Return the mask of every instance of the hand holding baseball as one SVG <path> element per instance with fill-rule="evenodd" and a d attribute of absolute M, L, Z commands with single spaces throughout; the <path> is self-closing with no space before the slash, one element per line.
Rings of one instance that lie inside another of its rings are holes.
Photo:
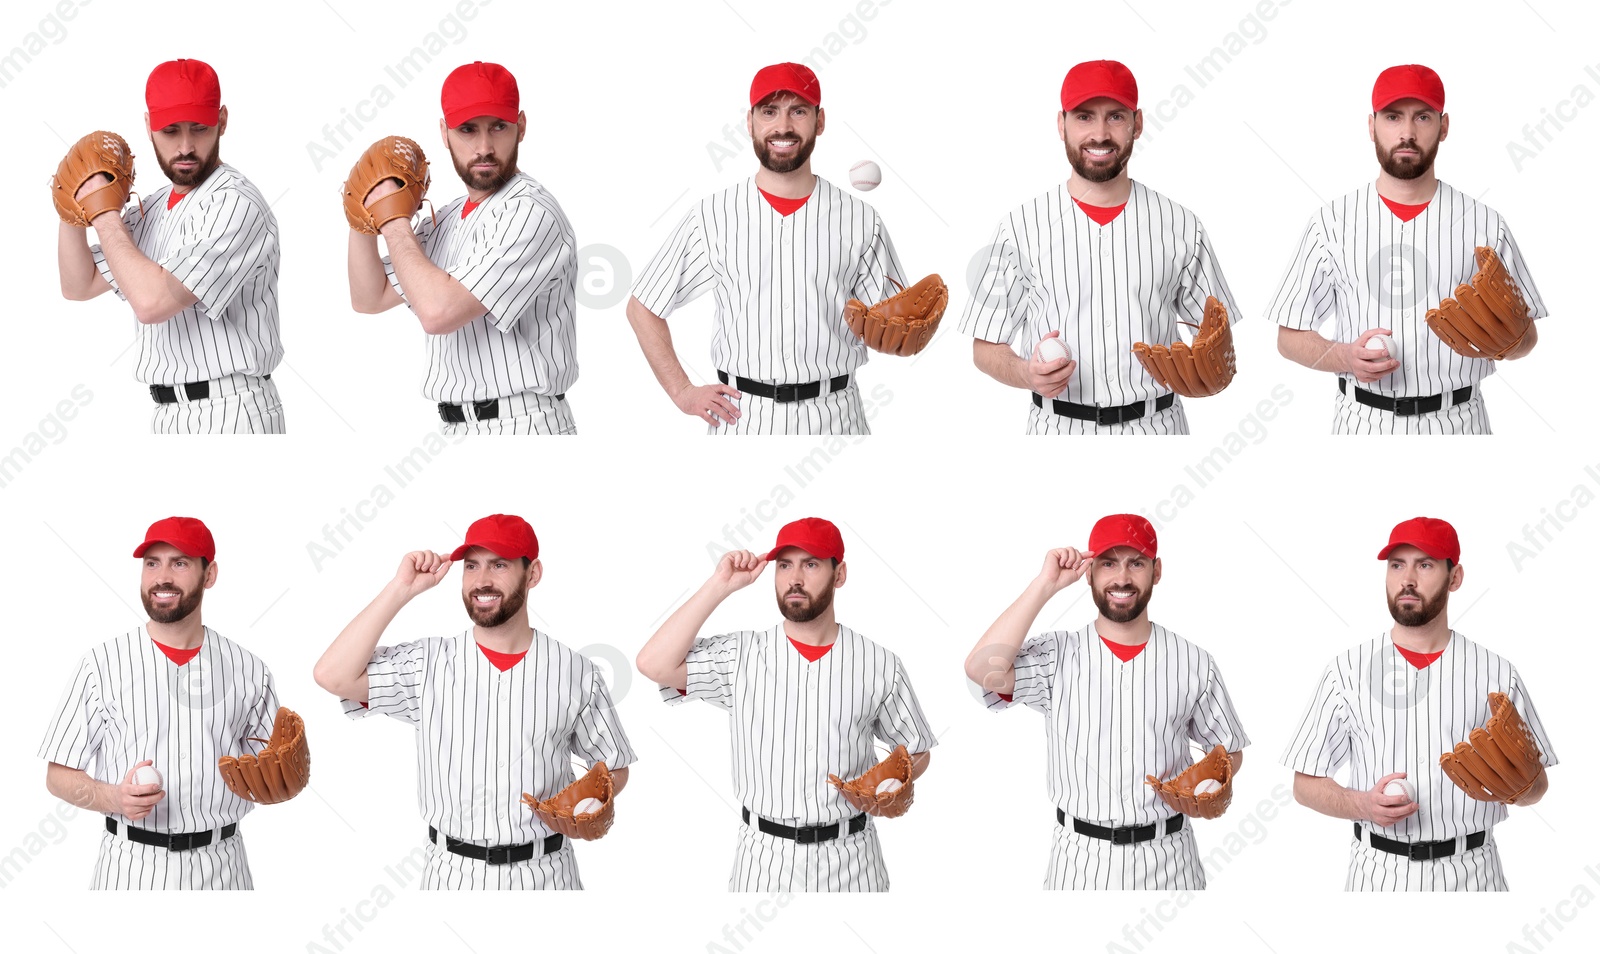
<path fill-rule="evenodd" d="M 130 769 L 121 783 L 112 787 L 112 809 L 115 814 L 123 815 L 131 821 L 141 820 L 150 814 L 155 806 L 164 798 L 164 791 L 160 783 L 150 784 L 142 784 L 136 780 L 136 775 L 141 768 L 153 766 L 152 760 L 144 760 Z"/>
<path fill-rule="evenodd" d="M 405 598 L 409 599 L 437 585 L 449 571 L 452 561 L 442 554 L 426 550 L 409 552 L 402 560 L 393 582 L 401 589 Z"/>
<path fill-rule="evenodd" d="M 1384 790 L 1391 782 L 1405 778 L 1406 772 L 1397 772 L 1381 777 L 1370 791 L 1358 793 L 1360 817 L 1380 827 L 1390 827 L 1415 813 L 1419 805 L 1403 792 L 1399 794 L 1385 794 Z"/>
<path fill-rule="evenodd" d="M 1060 340 L 1059 331 L 1053 331 L 1042 339 L 1026 363 L 1024 371 L 1025 387 L 1047 398 L 1055 398 L 1065 390 L 1077 367 L 1077 362 L 1072 359 L 1070 349 Z"/>
<path fill-rule="evenodd" d="M 727 552 L 720 560 L 710 580 L 721 586 L 725 593 L 731 593 L 743 588 L 754 582 L 761 574 L 768 562 L 764 557 L 745 550 Z"/>
<path fill-rule="evenodd" d="M 1358 382 L 1369 383 L 1382 379 L 1400 366 L 1382 340 L 1374 344 L 1371 339 L 1382 336 L 1387 339 L 1392 333 L 1388 328 L 1372 328 L 1362 333 L 1357 341 L 1346 346 L 1346 369 L 1354 374 Z"/>
<path fill-rule="evenodd" d="M 1052 595 L 1075 582 L 1086 574 L 1094 556 L 1093 551 L 1083 550 L 1069 547 L 1053 549 L 1047 553 L 1038 581 L 1045 586 Z"/>
<path fill-rule="evenodd" d="M 404 184 L 399 180 L 394 178 L 386 178 L 374 185 L 365 198 L 363 204 L 369 207 L 382 198 L 400 191 L 404 188 Z"/>

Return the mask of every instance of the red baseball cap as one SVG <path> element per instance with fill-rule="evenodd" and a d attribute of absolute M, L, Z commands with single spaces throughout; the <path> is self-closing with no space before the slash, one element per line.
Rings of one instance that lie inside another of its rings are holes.
<path fill-rule="evenodd" d="M 217 125 L 221 103 L 220 84 L 216 73 L 210 65 L 197 59 L 177 59 L 159 64 L 148 76 L 145 96 L 151 130 L 158 130 L 175 123 L 188 121 L 208 126 Z"/>
<path fill-rule="evenodd" d="M 148 528 L 144 541 L 132 552 L 135 558 L 142 557 L 149 548 L 158 543 L 165 543 L 174 547 L 187 556 L 214 560 L 215 546 L 212 534 L 203 522 L 196 518 L 175 516 L 156 521 Z"/>
<path fill-rule="evenodd" d="M 1114 514 L 1102 518 L 1093 526 L 1088 543 L 1089 550 L 1098 555 L 1118 546 L 1129 546 L 1149 558 L 1157 556 L 1157 538 L 1154 528 L 1148 520 L 1141 516 L 1133 514 Z"/>
<path fill-rule="evenodd" d="M 477 520 L 470 525 L 464 543 L 451 552 L 450 561 L 459 561 L 470 548 L 481 547 L 504 559 L 522 558 L 535 559 L 539 553 L 539 544 L 532 528 L 523 518 L 513 515 L 495 514 Z"/>
<path fill-rule="evenodd" d="M 511 73 L 499 64 L 477 61 L 457 68 L 449 74 L 443 85 L 441 96 L 442 111 L 447 126 L 453 128 L 479 116 L 489 115 L 508 122 L 516 122 L 520 108 L 520 96 L 517 82 Z"/>
<path fill-rule="evenodd" d="M 1445 95 L 1442 81 L 1436 72 L 1428 67 L 1416 64 L 1394 66 L 1384 70 L 1377 78 L 1372 93 L 1372 110 L 1377 112 L 1402 99 L 1417 98 L 1437 113 L 1444 111 Z"/>
<path fill-rule="evenodd" d="M 1403 545 L 1414 546 L 1435 559 L 1447 559 L 1454 563 L 1459 562 L 1460 546 L 1456 531 L 1451 524 L 1441 519 L 1425 517 L 1416 517 L 1396 525 L 1391 532 L 1389 542 L 1377 555 L 1380 560 L 1387 559 L 1393 550 Z"/>
<path fill-rule="evenodd" d="M 825 519 L 809 517 L 789 523 L 780 529 L 775 545 L 765 556 L 765 560 L 773 560 L 784 549 L 791 546 L 800 548 L 814 557 L 842 560 L 844 555 L 844 545 L 839 531 L 835 525 Z"/>
<path fill-rule="evenodd" d="M 752 82 L 750 93 L 750 106 L 754 106 L 773 93 L 785 91 L 795 94 L 812 106 L 820 106 L 820 84 L 814 72 L 803 64 L 785 62 L 765 67 L 757 72 Z"/>
<path fill-rule="evenodd" d="M 1138 90 L 1136 81 L 1131 71 L 1122 63 L 1112 60 L 1097 60 L 1080 63 L 1071 68 L 1064 79 L 1061 91 L 1061 103 L 1063 111 L 1071 111 L 1088 100 L 1102 96 L 1111 98 L 1130 109 L 1138 109 Z"/>

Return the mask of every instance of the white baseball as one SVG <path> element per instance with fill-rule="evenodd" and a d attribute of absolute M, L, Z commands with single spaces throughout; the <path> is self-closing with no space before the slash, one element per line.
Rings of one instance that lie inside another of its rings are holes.
<path fill-rule="evenodd" d="M 598 799 L 590 797 L 582 800 L 574 806 L 573 813 L 576 816 L 587 815 L 599 812 L 603 809 L 604 803 Z"/>
<path fill-rule="evenodd" d="M 851 185 L 856 189 L 862 191 L 871 191 L 880 185 L 882 180 L 881 171 L 877 163 L 869 160 L 863 160 L 852 165 L 849 171 Z"/>
<path fill-rule="evenodd" d="M 139 785 L 161 785 L 163 781 L 161 774 L 153 766 L 143 765 L 135 769 L 133 775 L 133 783 Z"/>
<path fill-rule="evenodd" d="M 1409 779 L 1395 779 L 1386 784 L 1383 790 L 1383 795 L 1404 795 L 1411 802 L 1415 802 L 1417 798 L 1417 788 Z"/>
<path fill-rule="evenodd" d="M 875 791 L 877 795 L 896 791 L 902 787 L 902 783 L 898 779 L 889 778 L 882 781 L 878 784 Z"/>
<path fill-rule="evenodd" d="M 1070 360 L 1071 356 L 1070 348 L 1058 337 L 1048 337 L 1041 340 L 1037 348 L 1039 359 L 1044 362 L 1050 362 L 1065 358 Z"/>
<path fill-rule="evenodd" d="M 1216 792 L 1222 789 L 1222 785 L 1218 780 L 1208 778 L 1202 780 L 1194 787 L 1194 795 L 1201 795 Z"/>
<path fill-rule="evenodd" d="M 1393 340 L 1390 336 L 1380 334 L 1369 338 L 1365 347 L 1370 350 L 1383 350 L 1389 355 L 1390 359 L 1398 359 L 1398 350 Z"/>

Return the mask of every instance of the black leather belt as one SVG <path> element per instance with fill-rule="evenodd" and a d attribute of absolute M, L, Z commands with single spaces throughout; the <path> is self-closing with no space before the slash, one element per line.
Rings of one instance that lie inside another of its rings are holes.
<path fill-rule="evenodd" d="M 1359 404 L 1391 412 L 1398 416 L 1411 416 L 1439 411 L 1443 406 L 1443 394 L 1421 397 L 1393 398 L 1355 387 L 1354 398 Z M 1473 386 L 1467 386 L 1451 392 L 1451 407 L 1461 404 L 1472 398 Z M 1338 382 L 1341 393 L 1348 393 L 1348 380 L 1341 377 Z"/>
<path fill-rule="evenodd" d="M 1158 828 L 1164 828 L 1163 834 L 1173 834 L 1183 829 L 1185 816 L 1181 814 L 1170 816 L 1164 823 L 1141 826 L 1132 826 L 1111 828 L 1097 825 L 1075 818 L 1072 821 L 1074 831 L 1083 835 L 1113 842 L 1115 844 L 1130 844 L 1152 840 L 1157 836 Z M 1067 817 L 1064 811 L 1058 808 L 1056 814 L 1058 824 L 1065 826 Z"/>
<path fill-rule="evenodd" d="M 724 384 L 732 384 L 741 392 L 772 400 L 778 403 L 789 403 L 816 398 L 822 394 L 822 382 L 787 385 L 772 385 L 738 376 L 730 376 L 727 372 L 718 370 L 718 378 Z M 847 374 L 831 378 L 828 383 L 828 393 L 840 391 L 848 387 L 851 377 Z"/>
<path fill-rule="evenodd" d="M 564 836 L 558 832 L 549 836 L 542 841 L 510 846 L 487 846 L 472 844 L 447 836 L 445 847 L 451 853 L 496 865 L 512 864 L 529 860 L 538 855 L 548 854 L 560 849 L 564 842 Z M 437 830 L 431 825 L 428 830 L 429 843 L 437 843 Z"/>
<path fill-rule="evenodd" d="M 1101 426 L 1115 425 L 1145 417 L 1146 402 L 1137 402 L 1123 406 L 1107 407 L 1080 404 L 1050 399 L 1049 408 L 1054 414 L 1078 420 L 1093 421 Z M 1157 398 L 1155 406 L 1157 412 L 1173 407 L 1175 396 L 1172 392 Z M 1033 403 L 1042 409 L 1046 407 L 1045 398 L 1036 392 L 1031 392 Z"/>
<path fill-rule="evenodd" d="M 841 823 L 804 827 L 785 826 L 757 816 L 757 828 L 763 833 L 791 840 L 801 844 L 811 844 L 832 840 L 840 836 Z M 846 825 L 848 834 L 858 833 L 866 827 L 867 815 L 863 813 L 848 820 Z M 748 825 L 752 816 L 751 810 L 742 807 L 742 819 Z"/>
<path fill-rule="evenodd" d="M 465 415 L 465 404 L 454 404 L 441 402 L 437 406 L 441 419 L 447 423 L 466 423 L 467 419 Z M 499 399 L 489 399 L 484 401 L 471 402 L 475 410 L 477 420 L 490 420 L 499 417 Z M 553 395 L 555 400 L 565 400 L 565 393 Z"/>
<path fill-rule="evenodd" d="M 224 840 L 236 834 L 238 823 L 231 823 L 216 831 L 211 830 L 193 833 L 161 833 L 126 825 L 121 825 L 121 834 L 133 842 L 162 848 L 172 851 L 185 851 L 210 845 L 214 839 L 218 841 Z M 106 830 L 114 835 L 119 834 L 119 823 L 113 818 L 106 816 Z"/>
<path fill-rule="evenodd" d="M 180 386 L 188 400 L 193 401 L 206 399 L 210 397 L 209 381 L 198 381 L 175 386 L 157 385 L 150 385 L 149 390 L 154 401 L 159 404 L 172 404 L 178 402 L 177 391 Z M 263 380 L 270 380 L 271 374 L 261 376 Z"/>
<path fill-rule="evenodd" d="M 1379 850 L 1406 857 L 1414 861 L 1426 861 L 1453 855 L 1456 849 L 1456 838 L 1424 842 L 1406 842 L 1390 839 L 1374 833 L 1369 833 L 1368 844 Z M 1466 836 L 1464 850 L 1469 851 L 1480 847 L 1486 842 L 1486 831 L 1480 831 Z M 1363 840 L 1363 828 L 1357 821 L 1354 825 L 1355 838 L 1359 841 Z"/>

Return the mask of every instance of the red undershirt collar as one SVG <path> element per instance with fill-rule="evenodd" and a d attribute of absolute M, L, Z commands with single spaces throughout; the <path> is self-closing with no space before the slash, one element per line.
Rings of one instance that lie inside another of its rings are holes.
<path fill-rule="evenodd" d="M 1440 657 L 1444 650 L 1431 653 L 1421 653 L 1412 651 L 1395 644 L 1395 648 L 1411 665 L 1419 670 L 1425 668 Z"/>
<path fill-rule="evenodd" d="M 487 659 L 499 670 L 503 672 L 512 668 L 526 656 L 527 650 L 517 653 L 508 654 L 489 649 L 481 644 L 474 642 Z"/>
<path fill-rule="evenodd" d="M 774 209 L 784 216 L 788 216 L 802 207 L 809 200 L 809 195 L 796 199 L 780 197 L 767 192 L 757 187 L 759 192 Z"/>
<path fill-rule="evenodd" d="M 179 666 L 185 665 L 197 655 L 202 647 L 198 646 L 190 649 L 180 649 L 168 646 L 151 638 L 152 643 L 175 664 Z"/>
<path fill-rule="evenodd" d="M 1074 198 L 1074 203 L 1087 215 L 1099 225 L 1103 226 L 1108 224 L 1118 216 L 1124 209 L 1127 203 L 1106 207 L 1090 205 Z"/>
<path fill-rule="evenodd" d="M 464 219 L 482 203 L 479 201 L 468 199 L 464 204 L 461 213 L 461 218 Z"/>
<path fill-rule="evenodd" d="M 1404 222 L 1412 220 L 1423 212 L 1427 208 L 1431 201 L 1415 205 L 1410 205 L 1397 202 L 1380 195 L 1379 197 L 1397 218 Z"/>
<path fill-rule="evenodd" d="M 1130 661 L 1142 652 L 1148 644 L 1148 642 L 1136 645 L 1121 644 L 1109 640 L 1101 636 L 1102 641 L 1111 652 L 1123 662 Z"/>
<path fill-rule="evenodd" d="M 828 652 L 835 643 L 819 646 L 799 642 L 792 637 L 786 637 L 798 652 L 809 661 L 815 662 Z"/>
<path fill-rule="evenodd" d="M 179 192 L 175 190 L 170 190 L 167 200 L 167 210 L 173 209 L 188 193 Z"/>

